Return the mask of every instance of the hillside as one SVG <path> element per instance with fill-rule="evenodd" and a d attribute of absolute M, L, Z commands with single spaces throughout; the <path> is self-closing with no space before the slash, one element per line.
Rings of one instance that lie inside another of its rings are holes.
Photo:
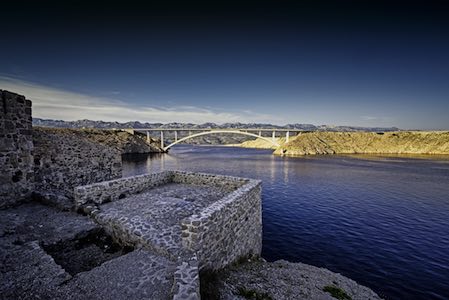
<path fill-rule="evenodd" d="M 159 140 L 153 139 L 148 144 L 145 136 L 133 135 L 127 132 L 115 130 L 84 129 L 55 128 L 37 127 L 33 127 L 33 131 L 37 133 L 46 133 L 60 135 L 71 136 L 75 139 L 79 137 L 84 137 L 96 143 L 102 144 L 119 150 L 122 154 L 135 153 L 143 153 L 164 152 L 159 146 L 160 144 Z"/>
<path fill-rule="evenodd" d="M 304 133 L 290 139 L 289 143 L 284 144 L 275 150 L 273 154 L 282 155 L 304 155 L 327 154 L 449 154 L 449 131 L 403 131 L 401 132 L 387 132 L 383 133 L 365 132 L 316 132 Z"/>
<path fill-rule="evenodd" d="M 257 139 L 246 141 L 242 143 L 239 145 L 238 146 L 245 148 L 267 149 L 271 149 L 276 150 L 274 149 L 278 148 L 268 141 L 264 139 L 257 138 Z M 276 138 L 277 144 L 278 142 L 281 146 L 284 142 L 285 144 L 285 138 Z"/>

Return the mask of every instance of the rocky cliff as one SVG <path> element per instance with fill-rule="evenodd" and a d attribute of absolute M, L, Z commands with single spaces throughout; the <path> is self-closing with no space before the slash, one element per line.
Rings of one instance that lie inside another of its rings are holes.
<path fill-rule="evenodd" d="M 121 150 L 122 154 L 139 153 L 144 153 L 165 152 L 160 147 L 160 140 L 151 137 L 148 143 L 144 134 L 137 132 L 133 134 L 124 131 L 118 130 L 109 130 L 87 129 L 81 129 L 80 132 L 89 139 L 95 142 L 106 145 L 112 147 L 117 147 Z"/>
<path fill-rule="evenodd" d="M 304 133 L 290 139 L 289 143 L 285 143 L 275 150 L 273 154 L 282 155 L 303 155 L 326 154 L 449 154 L 449 131 L 402 131 L 400 132 L 384 132 L 380 133 L 370 132 L 316 132 Z"/>

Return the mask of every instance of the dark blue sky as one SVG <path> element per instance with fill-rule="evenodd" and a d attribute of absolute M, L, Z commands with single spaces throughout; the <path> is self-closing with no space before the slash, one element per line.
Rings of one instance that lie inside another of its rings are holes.
<path fill-rule="evenodd" d="M 449 129 L 449 6 L 443 2 L 431 1 L 335 1 L 331 2 L 309 1 L 261 1 L 256 3 L 230 2 L 226 4 L 185 4 L 167 1 L 165 5 L 136 5 L 131 1 L 121 3 L 99 2 L 95 5 L 68 1 L 63 4 L 47 3 L 35 4 L 18 1 L 2 9 L 0 60 L 0 88 L 15 89 L 34 101 L 35 116 L 52 118 L 75 119 L 83 118 L 116 120 L 217 122 L 238 121 L 244 122 L 303 123 L 372 126 L 397 126 L 403 128 L 434 129 Z"/>

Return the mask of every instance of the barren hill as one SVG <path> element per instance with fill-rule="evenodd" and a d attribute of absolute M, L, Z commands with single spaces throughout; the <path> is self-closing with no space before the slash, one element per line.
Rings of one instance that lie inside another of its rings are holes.
<path fill-rule="evenodd" d="M 380 133 L 370 132 L 311 132 L 301 134 L 290 139 L 289 143 L 285 143 L 275 150 L 274 154 L 283 155 L 303 155 L 326 154 L 449 154 L 449 131 L 402 131 L 400 132 L 384 132 Z"/>

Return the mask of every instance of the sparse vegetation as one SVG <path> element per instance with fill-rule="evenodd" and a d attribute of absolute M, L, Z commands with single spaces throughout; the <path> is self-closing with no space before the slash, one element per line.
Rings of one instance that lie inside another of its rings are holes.
<path fill-rule="evenodd" d="M 306 155 L 329 154 L 442 154 L 449 154 L 449 131 L 402 131 L 400 132 L 386 132 L 381 135 L 374 132 L 311 132 L 291 137 L 289 143 L 284 144 L 275 150 L 274 154 L 281 155 Z"/>
<path fill-rule="evenodd" d="M 340 300 L 352 300 L 352 298 L 342 289 L 336 286 L 330 285 L 323 287 L 323 291 L 330 293 L 332 297 L 333 297 Z"/>

